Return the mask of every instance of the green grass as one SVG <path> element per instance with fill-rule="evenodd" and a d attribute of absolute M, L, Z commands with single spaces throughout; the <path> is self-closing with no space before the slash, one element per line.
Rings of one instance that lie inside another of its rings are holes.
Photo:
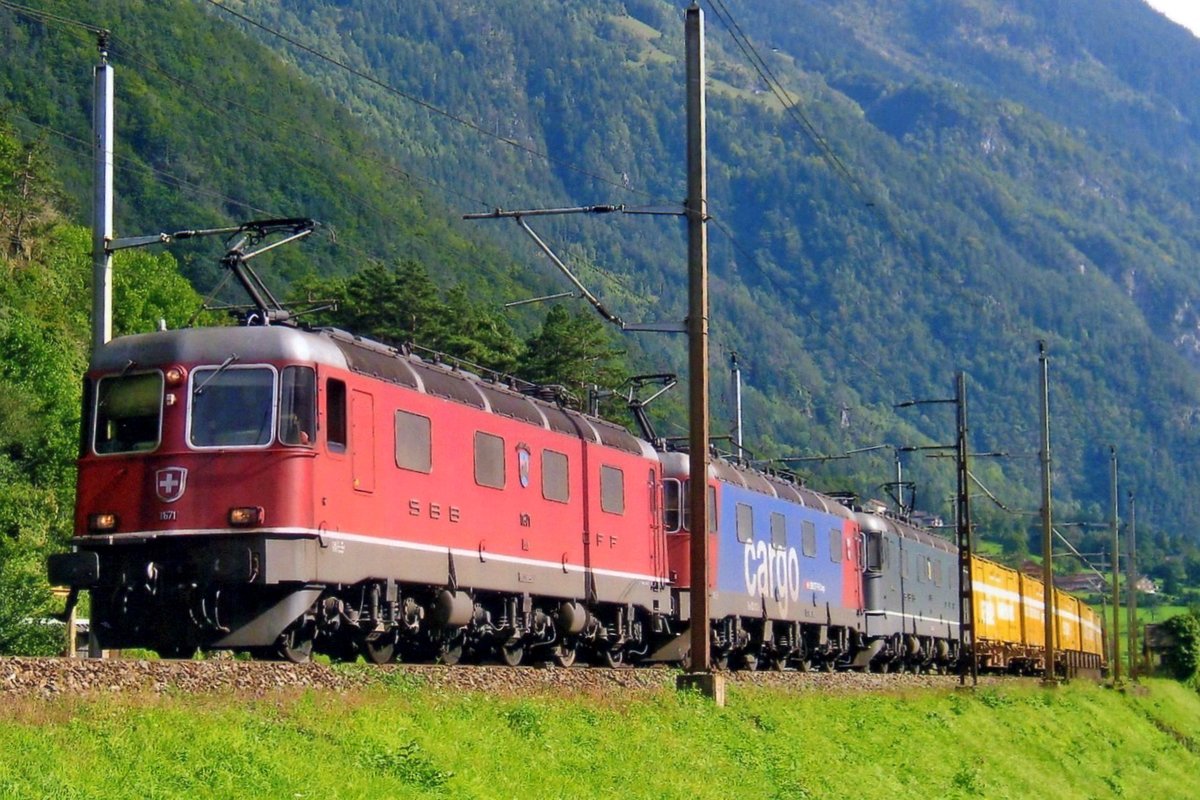
<path fill-rule="evenodd" d="M 1171 682 L 1152 681 L 1145 692 L 1122 693 L 1080 682 L 1050 692 L 1028 683 L 966 692 L 916 692 L 893 695 L 821 695 L 730 685 L 728 706 L 718 709 L 698 696 L 667 691 L 618 697 L 506 697 L 425 689 L 417 681 L 398 679 L 390 685 L 346 694 L 302 693 L 249 700 L 232 696 L 127 696 L 49 700 L 4 699 L 0 727 L 0 797 L 126 798 L 211 797 L 333 798 L 383 797 L 538 798 L 860 798 L 865 796 L 1023 798 L 1194 797 L 1193 777 L 1200 768 L 1200 695 Z"/>

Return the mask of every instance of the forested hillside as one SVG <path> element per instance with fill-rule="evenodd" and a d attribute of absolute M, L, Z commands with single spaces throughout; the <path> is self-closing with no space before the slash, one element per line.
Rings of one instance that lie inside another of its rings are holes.
<path fill-rule="evenodd" d="M 948 396 L 955 370 L 968 371 L 975 447 L 1014 453 L 1006 462 L 980 463 L 976 470 L 1012 510 L 1037 508 L 1037 339 L 1047 339 L 1052 359 L 1055 477 L 1060 520 L 1106 518 L 1108 445 L 1119 448 L 1124 489 L 1137 491 L 1144 526 L 1183 533 L 1196 511 L 1197 372 L 1196 198 L 1194 108 L 1197 42 L 1135 0 L 1075 3 L 960 0 L 909 2 L 726 3 L 803 115 L 788 112 L 730 38 L 720 16 L 709 16 L 711 185 L 714 216 L 714 336 L 719 354 L 737 350 L 749 368 L 750 439 L 762 455 L 832 452 L 878 444 L 921 444 L 950 437 L 951 413 L 894 411 L 898 399 Z M 484 133 L 362 80 L 256 27 L 249 31 L 311 74 L 397 147 L 405 164 L 491 206 L 521 207 L 598 202 L 674 204 L 682 194 L 682 24 L 678 6 L 654 0 L 621 3 L 479 2 L 416 3 L 393 15 L 380 2 L 246 1 L 235 6 L 265 25 L 483 129 Z M 625 220 L 567 220 L 548 227 L 626 319 L 682 316 L 682 246 L 674 225 Z M 891 473 L 889 451 L 822 467 L 812 480 L 870 492 Z M 944 512 L 951 470 L 910 458 L 924 505 Z M 1019 549 L 1029 520 L 984 503 L 976 505 L 988 531 Z M 677 352 L 645 336 L 641 347 L 678 367 Z M 205 2 L 218 18 L 237 19 Z"/>
<path fill-rule="evenodd" d="M 747 368 L 748 440 L 758 456 L 832 453 L 879 444 L 916 445 L 949 440 L 954 415 L 942 407 L 897 412 L 892 404 L 911 397 L 946 397 L 957 369 L 969 373 L 973 445 L 1014 455 L 976 465 L 975 472 L 1011 510 L 1037 507 L 1037 339 L 1047 339 L 1052 359 L 1056 512 L 1061 521 L 1105 519 L 1108 445 L 1120 450 L 1123 490 L 1137 491 L 1141 543 L 1162 550 L 1164 533 L 1186 534 L 1200 504 L 1196 496 L 1200 361 L 1195 98 L 1200 44 L 1135 0 L 763 1 L 725 4 L 796 106 L 786 109 L 714 13 L 708 19 L 715 368 L 736 350 Z M 463 211 L 599 203 L 678 209 L 683 190 L 682 5 L 654 0 L 588 3 L 541 0 L 416 0 L 402 6 L 371 0 L 101 2 L 41 0 L 34 7 L 111 29 L 118 74 L 119 234 L 226 223 L 252 216 L 313 216 L 325 223 L 323 238 L 271 261 L 271 280 L 298 281 L 311 266 L 324 277 L 353 275 L 370 263 L 420 262 L 435 281 L 500 314 L 497 303 L 565 286 L 515 227 L 499 222 L 461 223 Z M 77 220 L 87 212 L 88 69 L 95 59 L 94 36 L 80 28 L 31 20 L 0 8 L 0 99 L 22 138 L 43 141 Z M 672 218 L 609 216 L 538 221 L 537 226 L 613 309 L 630 321 L 681 319 L 685 310 L 682 225 Z M 814 468 L 813 485 L 872 493 L 894 473 L 887 449 Z M 919 481 L 919 504 L 945 514 L 953 473 L 944 463 L 906 455 L 905 472 Z M 1007 513 L 979 498 L 980 532 L 1020 552 L 1032 517 Z M 641 334 L 623 343 L 646 370 L 684 369 L 678 342 Z M 217 284 L 212 248 L 178 251 L 186 274 L 203 295 Z M 507 317 L 520 339 L 537 330 L 541 312 Z M 233 16 L 232 10 L 288 36 L 310 52 Z"/>
<path fill-rule="evenodd" d="M 74 497 L 74 463 L 78 448 L 81 376 L 86 368 L 90 333 L 90 231 L 64 219 L 56 204 L 62 193 L 50 175 L 46 150 L 19 141 L 8 126 L 0 123 L 0 442 L 0 653 L 55 652 L 61 643 L 51 628 L 36 623 L 52 606 L 45 575 L 45 555 L 59 550 L 70 535 Z M 122 301 L 115 312 L 114 333 L 151 330 L 162 320 L 173 326 L 184 325 L 200 304 L 200 298 L 180 274 L 171 256 L 126 252 L 116 258 L 115 291 Z"/>

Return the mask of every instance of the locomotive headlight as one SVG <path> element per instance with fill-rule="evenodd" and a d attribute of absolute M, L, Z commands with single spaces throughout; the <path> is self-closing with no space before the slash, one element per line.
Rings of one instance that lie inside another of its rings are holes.
<path fill-rule="evenodd" d="M 184 367 L 178 366 L 172 366 L 166 370 L 164 374 L 167 385 L 174 387 L 182 385 L 187 377 L 187 371 Z"/>
<path fill-rule="evenodd" d="M 118 525 L 118 518 L 116 514 L 110 513 L 93 513 L 88 516 L 88 530 L 95 533 L 106 532 L 110 532 L 116 530 Z"/>
<path fill-rule="evenodd" d="M 234 507 L 229 510 L 229 524 L 234 527 L 249 527 L 261 525 L 265 518 L 265 512 L 263 508 L 258 506 L 251 507 Z"/>

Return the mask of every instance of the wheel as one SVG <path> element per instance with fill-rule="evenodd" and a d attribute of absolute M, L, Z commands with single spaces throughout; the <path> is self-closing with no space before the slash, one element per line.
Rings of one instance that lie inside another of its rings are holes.
<path fill-rule="evenodd" d="M 290 628 L 282 634 L 276 645 L 276 656 L 281 660 L 299 664 L 309 662 L 312 656 L 313 640 L 311 633 L 306 632 L 303 627 Z"/>
<path fill-rule="evenodd" d="M 457 633 L 444 638 L 438 647 L 437 662 L 444 665 L 453 666 L 460 662 L 463 654 L 463 637 Z"/>
<path fill-rule="evenodd" d="M 576 660 L 577 651 L 574 646 L 565 645 L 561 645 L 553 652 L 553 659 L 556 664 L 561 667 L 566 668 L 573 666 Z"/>
<path fill-rule="evenodd" d="M 624 652 L 618 648 L 616 649 L 607 649 L 600 652 L 601 663 L 608 668 L 617 668 L 623 665 L 624 661 Z"/>
<path fill-rule="evenodd" d="M 396 641 L 394 636 L 390 634 L 384 634 L 373 639 L 367 638 L 363 639 L 360 646 L 363 655 L 368 662 L 379 665 L 390 663 L 396 659 Z"/>
<path fill-rule="evenodd" d="M 523 659 L 525 650 L 522 642 L 518 639 L 512 639 L 499 646 L 499 653 L 504 664 L 508 666 L 514 667 L 519 665 Z"/>

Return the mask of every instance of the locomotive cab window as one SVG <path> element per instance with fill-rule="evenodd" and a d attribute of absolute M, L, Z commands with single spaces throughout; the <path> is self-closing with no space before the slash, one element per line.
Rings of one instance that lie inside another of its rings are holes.
<path fill-rule="evenodd" d="M 231 366 L 227 363 L 220 366 L 195 368 L 191 376 L 191 393 L 189 442 L 192 447 L 263 447 L 269 445 L 274 437 L 275 393 L 275 370 L 267 366 Z"/>
<path fill-rule="evenodd" d="M 542 455 L 542 492 L 544 499 L 555 502 L 564 503 L 569 502 L 569 464 L 567 455 L 552 450 L 543 450 Z"/>
<path fill-rule="evenodd" d="M 394 420 L 395 442 L 395 462 L 397 467 L 427 474 L 431 472 L 432 462 L 431 420 L 427 417 L 397 409 Z"/>
<path fill-rule="evenodd" d="M 865 537 L 865 551 L 864 566 L 865 570 L 872 572 L 878 572 L 882 569 L 883 563 L 883 542 L 881 533 L 872 531 L 867 533 Z"/>
<path fill-rule="evenodd" d="M 163 389 L 163 378 L 160 372 L 101 378 L 97 388 L 94 449 L 97 454 L 108 454 L 151 451 L 157 448 L 160 438 Z"/>
<path fill-rule="evenodd" d="M 665 532 L 670 533 L 679 532 L 682 526 L 683 516 L 682 501 L 683 503 L 682 484 L 678 479 L 671 478 L 663 480 L 663 525 Z"/>
<path fill-rule="evenodd" d="M 290 366 L 283 369 L 281 373 L 279 407 L 279 441 L 286 445 L 311 446 L 315 441 L 316 427 L 315 372 L 312 368 Z"/>
<path fill-rule="evenodd" d="M 753 511 L 750 505 L 742 503 L 736 503 L 736 516 L 735 520 L 737 541 L 741 543 L 748 543 L 752 541 L 754 532 L 753 517 Z"/>
<path fill-rule="evenodd" d="M 623 472 L 619 468 L 603 465 L 600 467 L 601 509 L 606 512 L 618 514 L 623 514 L 625 509 L 625 502 Z"/>
<path fill-rule="evenodd" d="M 326 439 L 329 450 L 336 452 L 344 452 L 348 443 L 347 406 L 346 384 L 339 380 L 329 379 L 326 384 Z"/>
<path fill-rule="evenodd" d="M 690 499 L 691 483 L 690 479 L 683 482 L 680 498 L 682 523 L 682 529 L 691 531 L 691 516 Z M 718 531 L 718 512 L 715 487 L 709 485 L 707 493 L 707 502 L 708 530 L 710 534 Z"/>

